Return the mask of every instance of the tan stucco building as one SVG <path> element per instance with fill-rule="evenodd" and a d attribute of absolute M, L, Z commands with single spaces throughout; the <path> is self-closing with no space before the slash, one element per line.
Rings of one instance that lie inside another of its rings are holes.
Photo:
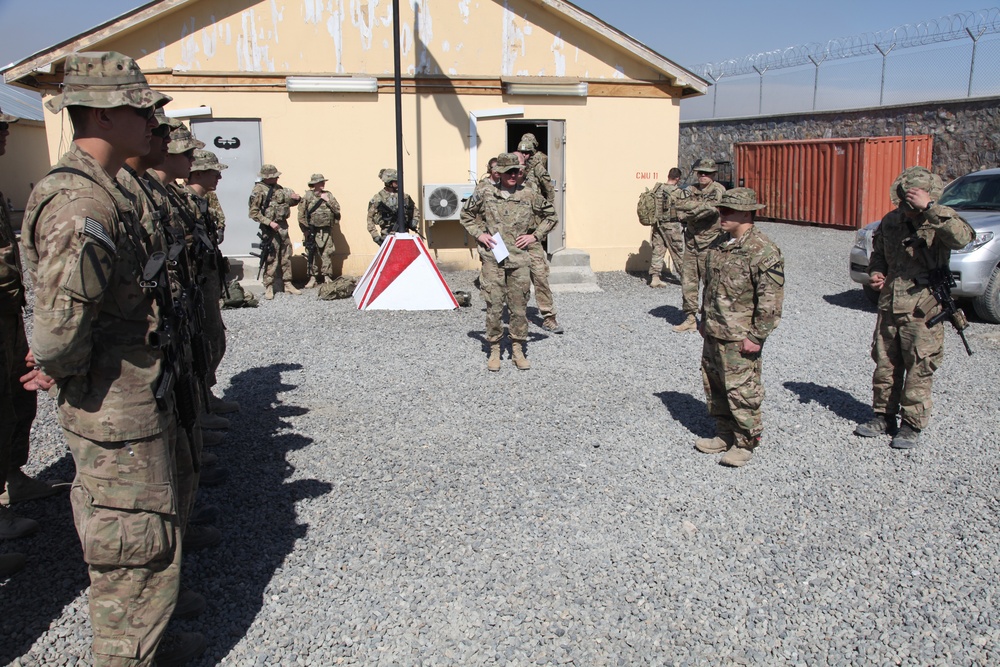
<path fill-rule="evenodd" d="M 680 98 L 705 93 L 708 83 L 569 2 L 558 0 L 416 0 L 401 3 L 401 37 L 404 186 L 426 217 L 421 229 L 435 258 L 445 268 L 477 268 L 478 254 L 444 200 L 426 196 L 435 185 L 453 186 L 459 194 L 482 175 L 488 157 L 515 148 L 522 132 L 533 131 L 550 157 L 550 171 L 557 183 L 563 229 L 550 239 L 550 252 L 565 246 L 587 251 L 594 270 L 634 269 L 649 231 L 635 221 L 637 195 L 677 162 Z M 302 0 L 158 0 L 14 65 L 5 72 L 5 80 L 51 93 L 60 79 L 61 61 L 73 51 L 116 50 L 136 58 L 152 85 L 175 98 L 166 111 L 190 120 L 193 132 L 233 168 L 226 171 L 219 192 L 229 220 L 225 250 L 234 257 L 248 254 L 257 229 L 246 216 L 246 200 L 259 164 L 274 163 L 283 173 L 280 183 L 301 193 L 311 173 L 322 172 L 344 211 L 339 237 L 335 237 L 344 273 L 360 275 L 378 250 L 365 229 L 367 202 L 381 186 L 379 169 L 395 166 L 392 3 L 388 0 L 362 2 Z M 50 157 L 54 161 L 70 140 L 68 121 L 51 115 L 46 120 Z M 439 200 L 438 214 L 427 206 Z M 431 226 L 428 217 L 443 217 Z"/>

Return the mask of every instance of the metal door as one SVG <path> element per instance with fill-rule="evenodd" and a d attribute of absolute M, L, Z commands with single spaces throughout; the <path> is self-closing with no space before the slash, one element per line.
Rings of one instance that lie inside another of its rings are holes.
<path fill-rule="evenodd" d="M 566 187 L 565 174 L 565 121 L 561 120 L 547 120 L 548 130 L 548 169 L 554 183 L 555 193 L 553 205 L 560 221 L 550 233 L 546 241 L 547 252 L 551 254 L 565 248 L 565 191 Z"/>
<path fill-rule="evenodd" d="M 227 165 L 216 192 L 226 217 L 226 228 L 222 251 L 229 257 L 248 257 L 251 251 L 259 241 L 257 237 L 258 225 L 248 218 L 248 201 L 250 192 L 257 178 L 262 162 L 260 121 L 256 119 L 217 120 L 213 119 L 191 119 L 191 127 L 193 135 L 206 144 L 206 148 L 218 156 L 220 162 Z"/>

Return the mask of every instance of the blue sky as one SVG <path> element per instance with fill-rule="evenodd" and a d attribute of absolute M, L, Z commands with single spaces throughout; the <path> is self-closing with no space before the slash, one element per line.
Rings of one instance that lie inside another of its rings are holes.
<path fill-rule="evenodd" d="M 906 23 L 914 23 L 964 11 L 975 11 L 997 5 L 977 4 L 952 0 L 797 0 L 716 0 L 709 2 L 662 0 L 576 0 L 575 4 L 641 41 L 678 64 L 688 66 L 740 57 L 753 53 L 887 29 Z M 12 62 L 88 29 L 125 11 L 145 3 L 131 0 L 0 0 L 0 25 L 4 26 L 4 39 L 0 41 L 0 65 Z M 276 0 L 291 7 L 302 0 Z M 435 4 L 454 0 L 423 0 Z M 368 0 L 387 4 L 392 0 Z"/>

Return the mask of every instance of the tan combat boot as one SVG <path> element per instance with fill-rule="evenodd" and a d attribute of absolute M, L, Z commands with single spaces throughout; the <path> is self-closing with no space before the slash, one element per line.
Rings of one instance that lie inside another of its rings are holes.
<path fill-rule="evenodd" d="M 268 286 L 265 290 L 264 298 L 267 300 L 273 300 L 274 296 L 273 286 Z"/>
<path fill-rule="evenodd" d="M 309 281 L 305 284 L 303 289 L 310 289 L 316 287 L 317 283 L 315 276 L 310 276 Z"/>
<path fill-rule="evenodd" d="M 666 283 L 662 281 L 662 280 L 659 274 L 654 274 L 650 276 L 649 287 L 654 288 L 666 288 Z"/>
<path fill-rule="evenodd" d="M 725 452 L 733 446 L 733 437 L 731 433 L 723 433 L 711 438 L 700 438 L 696 440 L 695 447 L 698 451 L 709 454 L 716 454 Z"/>
<path fill-rule="evenodd" d="M 741 467 L 750 461 L 752 457 L 752 449 L 737 446 L 731 449 L 720 459 L 719 464 L 731 467 Z"/>
<path fill-rule="evenodd" d="M 512 341 L 512 359 L 518 370 L 527 370 L 531 368 L 530 362 L 524 355 L 524 341 Z"/>
<path fill-rule="evenodd" d="M 290 281 L 284 285 L 284 289 L 291 294 L 296 295 L 300 295 L 301 291 L 294 286 Z"/>
<path fill-rule="evenodd" d="M 499 342 L 490 344 L 490 352 L 487 367 L 489 371 L 496 372 L 500 370 L 501 366 L 501 346 Z"/>
<path fill-rule="evenodd" d="M 680 324 L 673 327 L 673 330 L 677 332 L 681 332 L 697 330 L 697 321 L 694 315 L 689 314 L 685 320 L 685 321 Z"/>

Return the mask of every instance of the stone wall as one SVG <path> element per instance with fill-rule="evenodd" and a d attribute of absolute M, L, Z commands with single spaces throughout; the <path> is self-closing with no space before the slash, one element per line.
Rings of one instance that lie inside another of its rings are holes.
<path fill-rule="evenodd" d="M 972 171 L 1000 166 L 1000 98 L 981 99 L 876 108 L 853 111 L 808 113 L 735 119 L 689 121 L 681 123 L 679 154 L 682 168 L 686 170 L 700 157 L 711 157 L 718 161 L 734 161 L 733 144 L 747 142 L 834 138 L 897 136 L 902 134 L 904 121 L 907 134 L 931 134 L 934 138 L 932 155 L 933 169 L 947 181 Z"/>

